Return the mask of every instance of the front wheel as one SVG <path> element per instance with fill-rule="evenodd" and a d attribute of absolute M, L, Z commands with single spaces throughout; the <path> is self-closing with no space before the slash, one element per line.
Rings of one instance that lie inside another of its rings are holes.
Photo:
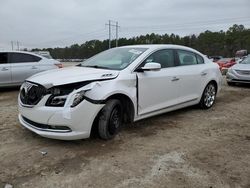
<path fill-rule="evenodd" d="M 98 124 L 98 128 L 99 136 L 103 139 L 108 140 L 114 138 L 121 128 L 122 124 L 122 116 L 123 112 L 122 105 L 120 101 L 116 99 L 112 99 L 108 101 L 104 107 L 101 111 L 99 118 Z"/>
<path fill-rule="evenodd" d="M 216 95 L 216 87 L 214 83 L 210 82 L 206 87 L 207 88 L 205 88 L 203 93 L 199 104 L 202 109 L 207 109 L 212 107 L 215 101 Z"/>

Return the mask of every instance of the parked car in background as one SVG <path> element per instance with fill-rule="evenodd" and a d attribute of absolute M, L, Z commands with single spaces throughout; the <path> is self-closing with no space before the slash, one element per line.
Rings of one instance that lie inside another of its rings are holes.
<path fill-rule="evenodd" d="M 48 59 L 42 56 L 33 53 L 20 51 L 0 51 L 0 87 L 18 86 L 22 84 L 26 78 L 27 78 L 39 72 L 52 69 L 61 68 L 62 64 L 59 62 L 53 59 Z"/>
<path fill-rule="evenodd" d="M 49 59 L 52 59 L 52 56 L 51 56 L 49 51 L 33 51 L 33 53 L 40 55 Z"/>
<path fill-rule="evenodd" d="M 102 139 L 112 139 L 120 130 L 123 122 L 132 122 L 152 116 L 185 107 L 198 104 L 201 108 L 206 109 L 212 107 L 215 101 L 217 92 L 221 89 L 222 77 L 219 67 L 198 51 L 187 47 L 174 45 L 139 45 L 137 46 L 127 46 L 111 49 L 103 52 L 85 61 L 77 66 L 58 70 L 47 71 L 42 73 L 37 74 L 27 79 L 21 87 L 18 101 L 19 105 L 19 120 L 22 125 L 28 129 L 42 136 L 55 139 L 70 140 L 88 138 L 94 125 L 96 125 L 99 135 Z"/>
<path fill-rule="evenodd" d="M 209 60 L 210 59 L 214 62 L 216 62 L 224 57 L 220 56 L 209 56 Z"/>
<path fill-rule="evenodd" d="M 235 58 L 236 63 L 239 63 L 247 57 L 247 54 L 246 56 L 238 57 Z"/>
<path fill-rule="evenodd" d="M 235 58 L 223 58 L 215 62 L 219 65 L 220 70 L 225 69 L 227 69 L 236 64 Z"/>
<path fill-rule="evenodd" d="M 242 49 L 244 50 L 240 50 L 236 51 L 235 56 L 236 57 L 241 58 L 245 56 L 247 56 L 248 52 L 249 51 Z"/>
<path fill-rule="evenodd" d="M 228 71 L 226 75 L 226 77 L 228 85 L 235 85 L 235 83 L 250 83 L 250 56 L 248 56 L 238 64 L 235 65 L 228 69 Z"/>

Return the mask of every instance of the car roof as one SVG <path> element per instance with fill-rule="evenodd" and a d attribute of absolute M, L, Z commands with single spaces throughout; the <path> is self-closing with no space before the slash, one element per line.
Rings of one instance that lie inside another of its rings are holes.
<path fill-rule="evenodd" d="M 0 53 L 19 53 L 33 55 L 41 58 L 44 59 L 44 57 L 38 54 L 26 51 L 20 51 L 12 50 L 14 51 L 10 50 L 0 50 Z"/>
<path fill-rule="evenodd" d="M 184 46 L 180 45 L 168 44 L 144 44 L 142 45 L 131 45 L 119 47 L 120 48 L 147 48 L 151 50 L 155 50 L 165 48 L 175 49 L 186 50 L 194 52 L 204 56 L 205 55 L 196 50 L 189 47 Z"/>

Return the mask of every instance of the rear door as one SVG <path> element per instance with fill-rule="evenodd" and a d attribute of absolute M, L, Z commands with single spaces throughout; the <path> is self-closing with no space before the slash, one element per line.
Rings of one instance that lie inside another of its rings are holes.
<path fill-rule="evenodd" d="M 195 53 L 189 51 L 183 50 L 176 50 L 177 55 L 178 63 L 179 64 L 177 73 L 178 73 L 177 77 L 179 78 L 179 83 L 181 87 L 179 87 L 179 97 L 181 102 L 187 102 L 191 101 L 196 100 L 200 97 L 202 93 L 206 83 L 208 74 L 208 67 L 204 62 L 204 58 L 199 55 Z"/>
<path fill-rule="evenodd" d="M 20 53 L 18 53 L 14 52 L 10 54 L 10 58 L 12 74 L 12 83 L 15 84 L 21 84 L 24 80 L 33 75 L 39 72 L 39 63 L 38 63 L 41 59 L 41 58 L 30 54 Z"/>
<path fill-rule="evenodd" d="M 8 62 L 8 53 L 0 53 L 0 86 L 4 86 L 10 84 L 11 84 L 11 68 L 9 63 Z"/>

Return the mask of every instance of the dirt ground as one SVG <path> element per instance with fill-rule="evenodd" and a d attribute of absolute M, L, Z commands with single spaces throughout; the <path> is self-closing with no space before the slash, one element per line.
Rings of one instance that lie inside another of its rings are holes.
<path fill-rule="evenodd" d="M 250 187 L 250 87 L 243 86 L 229 87 L 224 85 L 222 92 L 218 95 L 216 104 L 212 109 L 206 110 L 191 107 L 144 120 L 128 126 L 112 141 L 104 141 L 97 138 L 75 141 L 61 141 L 43 138 L 21 127 L 17 119 L 17 90 L 0 91 L 0 187 L 4 187 L 7 182 L 15 187 L 105 187 L 110 188 L 137 187 L 153 187 L 157 188 L 166 187 L 208 187 L 228 188 Z"/>

